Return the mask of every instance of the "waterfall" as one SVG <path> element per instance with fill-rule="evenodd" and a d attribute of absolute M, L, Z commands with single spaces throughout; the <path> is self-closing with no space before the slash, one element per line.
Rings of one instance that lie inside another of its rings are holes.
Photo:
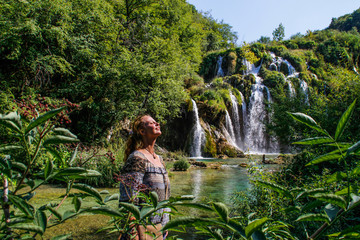
<path fill-rule="evenodd" d="M 268 117 L 268 113 L 266 112 L 264 100 L 264 89 L 267 93 L 267 101 L 271 104 L 271 97 L 269 89 L 262 83 L 263 79 L 258 75 L 261 65 L 256 68 L 252 65 L 247 71 L 255 76 L 255 84 L 252 85 L 252 92 L 250 98 L 249 110 L 249 114 L 247 120 L 246 134 L 245 141 L 246 147 L 252 152 L 262 153 L 267 152 L 275 152 L 279 151 L 278 146 L 276 139 L 269 137 L 266 131 L 265 123 L 270 120 L 266 117 Z"/>
<path fill-rule="evenodd" d="M 242 112 L 243 130 L 244 136 L 245 134 L 246 128 L 245 124 L 247 121 L 247 109 L 245 100 L 243 94 L 240 92 L 239 92 L 241 97 L 242 103 Z"/>
<path fill-rule="evenodd" d="M 271 70 L 280 71 L 280 67 L 282 63 L 286 64 L 288 69 L 288 75 L 283 77 L 285 77 L 285 80 L 288 86 L 289 95 L 290 97 L 294 97 L 296 96 L 296 92 L 293 86 L 291 81 L 288 79 L 291 77 L 298 77 L 299 75 L 299 73 L 295 71 L 297 70 L 291 65 L 291 63 L 284 59 L 280 57 L 275 57 L 277 56 L 273 53 L 270 53 L 270 54 L 272 58 L 272 62 L 270 65 L 269 69 Z"/>
<path fill-rule="evenodd" d="M 222 66 L 223 57 L 221 56 L 219 56 L 217 61 L 216 70 L 216 77 L 224 77 L 224 75 L 225 75 L 223 71 Z"/>
<path fill-rule="evenodd" d="M 225 126 L 231 140 L 233 144 L 232 145 L 236 144 L 236 138 L 233 125 L 232 122 L 232 121 L 229 114 L 227 110 L 226 109 L 225 122 Z"/>
<path fill-rule="evenodd" d="M 301 80 L 300 81 L 300 88 L 302 91 L 304 95 L 304 103 L 307 105 L 309 105 L 308 87 L 307 83 L 305 82 L 307 81 Z"/>
<path fill-rule="evenodd" d="M 288 86 L 289 96 L 292 98 L 296 96 L 296 92 L 293 86 L 291 81 L 287 79 L 286 80 Z"/>
<path fill-rule="evenodd" d="M 194 114 L 195 125 L 193 127 L 191 132 L 193 133 L 193 141 L 190 149 L 190 153 L 191 157 L 201 157 L 201 148 L 205 140 L 205 134 L 200 124 L 200 121 L 198 113 L 198 109 L 195 101 L 192 99 L 193 110 Z"/>
<path fill-rule="evenodd" d="M 240 122 L 238 106 L 238 102 L 236 97 L 230 92 L 229 92 L 232 104 L 232 117 L 234 124 L 235 142 L 236 142 L 238 146 L 240 146 L 241 140 L 241 135 Z"/>

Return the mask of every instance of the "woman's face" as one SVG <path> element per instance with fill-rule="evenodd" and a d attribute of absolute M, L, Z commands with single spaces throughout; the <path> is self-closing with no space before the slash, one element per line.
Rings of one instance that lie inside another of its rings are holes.
<path fill-rule="evenodd" d="M 145 136 L 159 136 L 161 135 L 160 124 L 155 121 L 152 117 L 145 115 L 142 119 L 143 124 L 143 128 L 141 132 L 143 132 Z"/>

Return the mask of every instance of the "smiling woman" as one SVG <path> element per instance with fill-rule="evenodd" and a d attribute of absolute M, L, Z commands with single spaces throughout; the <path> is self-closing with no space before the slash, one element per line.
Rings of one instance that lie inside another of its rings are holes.
<path fill-rule="evenodd" d="M 125 163 L 121 173 L 120 188 L 120 201 L 134 202 L 138 204 L 142 203 L 142 199 L 137 197 L 138 193 L 141 192 L 148 194 L 151 192 L 156 192 L 160 201 L 168 199 L 170 194 L 170 184 L 167 172 L 162 157 L 156 154 L 154 148 L 156 140 L 161 134 L 160 126 L 150 115 L 144 115 L 136 118 L 133 124 L 132 129 L 133 132 L 127 142 L 125 153 Z M 165 209 L 158 210 L 158 211 L 150 217 L 151 224 L 157 227 L 156 232 L 159 233 L 160 228 L 166 224 L 169 220 L 169 213 L 170 209 Z M 134 229 L 133 234 L 141 238 L 141 234 L 142 230 L 136 226 L 138 234 Z M 131 236 L 126 236 L 125 239 Z"/>

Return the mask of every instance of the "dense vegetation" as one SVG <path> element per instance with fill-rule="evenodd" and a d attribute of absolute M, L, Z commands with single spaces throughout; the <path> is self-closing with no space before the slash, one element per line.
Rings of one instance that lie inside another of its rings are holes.
<path fill-rule="evenodd" d="M 88 1 L 84 0 L 64 1 L 10 1 L 2 0 L 0 10 L 1 14 L 0 29 L 0 64 L 1 94 L 4 99 L 2 103 L 2 112 L 9 110 L 5 108 L 6 101 L 36 94 L 53 98 L 65 98 L 73 102 L 80 103 L 82 110 L 73 114 L 71 126 L 83 142 L 91 143 L 107 135 L 107 131 L 120 120 L 133 117 L 141 112 L 148 111 L 161 121 L 178 115 L 179 107 L 186 97 L 183 91 L 183 79 L 196 72 L 204 52 L 233 46 L 236 39 L 229 25 L 215 21 L 211 16 L 201 14 L 183 0 L 145 1 L 126 0 L 122 1 Z"/>
<path fill-rule="evenodd" d="M 117 227 L 130 213 L 136 216 L 136 224 L 144 224 L 149 214 L 133 205 L 124 205 L 120 212 L 103 206 L 109 200 L 115 200 L 116 196 L 103 199 L 97 191 L 79 181 L 98 186 L 115 186 L 122 177 L 117 175 L 122 159 L 123 136 L 128 129 L 129 120 L 140 113 L 146 112 L 163 122 L 167 122 L 160 145 L 172 150 L 185 150 L 186 128 L 192 108 L 191 98 L 197 102 L 203 119 L 208 125 L 205 150 L 209 156 L 217 156 L 219 152 L 235 157 L 238 153 L 227 146 L 220 147 L 211 135 L 224 119 L 225 111 L 231 105 L 230 92 L 240 101 L 249 102 L 254 76 L 246 74 L 244 59 L 261 67 L 259 74 L 270 91 L 273 101 L 266 110 L 272 113 L 272 120 L 266 123 L 267 131 L 278 137 L 284 147 L 297 140 L 298 145 L 284 150 L 304 151 L 290 159 L 283 170 L 275 174 L 266 174 L 250 168 L 255 184 L 250 193 L 238 193 L 237 207 L 230 211 L 224 204 L 191 205 L 211 212 L 217 216 L 210 219 L 193 218 L 181 219 L 168 225 L 169 229 L 182 225 L 195 226 L 204 234 L 217 239 L 236 237 L 247 239 L 275 239 L 280 236 L 289 239 L 304 239 L 320 227 L 315 221 L 326 222 L 325 231 L 315 237 L 333 232 L 329 239 L 357 239 L 359 235 L 358 207 L 359 203 L 359 149 L 360 129 L 359 122 L 360 106 L 355 100 L 360 94 L 359 62 L 360 56 L 359 9 L 350 14 L 334 19 L 326 30 L 293 35 L 289 40 L 283 40 L 284 28 L 281 23 L 273 33 L 273 42 L 266 36 L 253 43 L 236 47 L 236 35 L 227 24 L 215 20 L 208 14 L 200 13 L 184 0 L 105 0 L 30 0 L 26 1 L 0 0 L 0 121 L 6 128 L 0 128 L 0 153 L 1 183 L 11 189 L 10 199 L 4 200 L 5 190 L 1 189 L 1 201 L 5 214 L 4 220 L 17 219 L 14 229 L 43 234 L 47 227 L 46 214 L 55 214 L 55 225 L 81 213 L 81 198 L 92 197 L 98 200 L 101 207 L 88 209 L 83 211 L 114 216 L 113 229 L 129 232 L 133 226 L 130 222 L 121 230 Z M 70 186 L 65 196 L 74 197 L 74 211 L 60 216 L 51 205 L 36 210 L 26 202 L 38 185 L 52 181 L 64 182 Z M 289 97 L 288 83 L 285 79 L 289 69 L 283 65 L 278 71 L 271 71 L 271 52 L 289 61 L 300 75 L 288 79 L 300 93 L 294 98 Z M 180 199 L 172 199 L 170 203 L 157 203 L 157 196 L 144 196 L 152 210 L 166 206 L 187 205 Z M 174 166 L 177 170 L 186 170 L 189 162 L 175 154 L 178 160 Z M 301 90 L 299 79 L 305 81 L 309 87 L 308 100 Z M 216 69 L 219 56 L 223 57 L 222 67 L 225 76 L 218 76 Z M 13 232 L 9 226 L 2 223 L 0 229 L 3 236 Z M 83 144 L 60 146 L 56 144 L 79 141 Z M 69 194 L 76 181 L 75 187 L 85 193 Z M 25 194 L 19 190 L 25 185 L 31 189 Z M 212 228 L 204 228 L 204 223 L 212 224 Z M 18 207 L 18 212 L 9 212 L 14 207 Z M 301 213 L 310 213 L 298 220 Z M 299 221 L 308 221 L 300 226 Z M 299 112 L 308 114 L 289 114 Z"/>

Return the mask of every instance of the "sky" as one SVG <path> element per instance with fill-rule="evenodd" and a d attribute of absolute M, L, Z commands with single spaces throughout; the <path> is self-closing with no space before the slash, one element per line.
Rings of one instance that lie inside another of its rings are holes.
<path fill-rule="evenodd" d="M 322 30 L 328 27 L 333 17 L 337 18 L 350 13 L 360 8 L 360 0 L 278 0 L 274 1 L 268 0 L 200 0 L 185 0 L 189 3 L 195 6 L 198 11 L 205 12 L 209 12 L 214 19 L 228 24 L 234 28 L 231 29 L 237 33 L 238 38 L 237 45 L 245 42 L 249 43 L 257 40 L 262 36 L 270 37 L 272 40 L 272 32 L 282 23 L 285 29 L 285 39 L 289 39 L 293 35 L 298 33 L 305 34 L 307 30 L 315 31 L 316 30 Z"/>

